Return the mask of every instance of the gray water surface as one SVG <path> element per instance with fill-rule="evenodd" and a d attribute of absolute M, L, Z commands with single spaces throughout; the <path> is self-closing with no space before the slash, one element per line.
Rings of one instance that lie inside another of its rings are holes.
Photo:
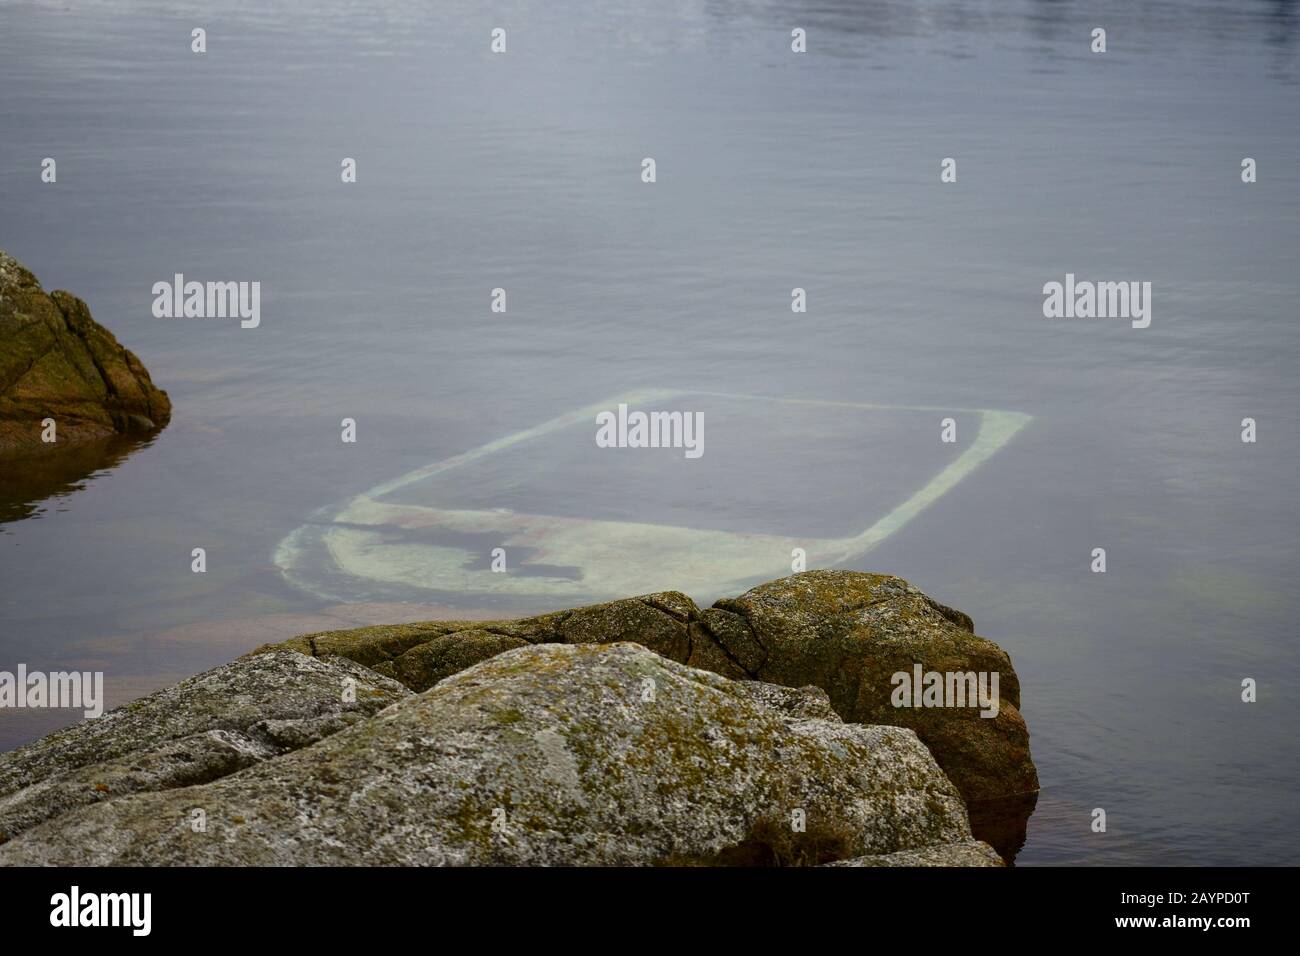
<path fill-rule="evenodd" d="M 101 668 L 120 699 L 203 669 L 310 622 L 421 616 L 395 601 L 457 604 L 456 594 L 378 593 L 362 578 L 320 595 L 287 581 L 275 559 L 284 538 L 370 488 L 609 397 L 640 388 L 952 411 L 967 441 L 970 410 L 999 409 L 1031 417 L 1008 444 L 850 567 L 895 573 L 970 615 L 1015 661 L 1043 792 L 1017 863 L 1295 863 L 1300 842 L 1296 623 L 1300 196 L 1299 10 L 1289 2 L 691 2 L 383 4 L 381 13 L 327 0 L 306 4 L 0 3 L 0 243 L 51 288 L 72 290 L 142 360 L 175 404 L 175 420 L 157 439 L 41 503 L 11 482 L 0 522 L 0 668 Z M 443 504 L 781 535 L 854 535 L 916 490 L 960 451 L 938 444 L 940 411 L 861 417 L 782 404 L 721 406 L 697 399 L 711 427 L 704 462 L 594 454 L 585 430 L 483 459 Z M 1153 324 L 1043 319 L 1041 286 L 1066 275 L 1153 283 Z M 190 278 L 262 281 L 262 324 L 153 318 L 151 285 L 180 271 Z M 0 747 L 10 748 L 74 717 L 0 713 Z M 516 614 L 573 600 L 464 595 L 468 610 Z M 493 26 L 508 29 L 509 54 L 488 52 Z M 359 182 L 339 183 L 342 157 L 358 159 Z M 208 29 L 208 54 L 190 53 L 192 27 Z M 808 30 L 809 53 L 788 52 L 794 26 Z M 1108 53 L 1089 52 L 1092 27 L 1108 29 Z M 939 183 L 941 158 L 957 159 L 958 183 Z M 1259 681 L 1259 703 L 1239 702 L 1243 677 Z M 488 311 L 493 287 L 508 289 L 508 313 Z M 190 550 L 207 548 L 208 573 L 190 573 Z M 358 421 L 358 443 L 339 442 L 341 418 Z M 794 286 L 808 289 L 808 314 L 790 312 Z M 1107 809 L 1109 832 L 1089 832 L 1092 808 Z M 656 158 L 658 182 L 639 182 L 642 157 Z M 45 156 L 58 159 L 57 185 L 38 178 Z M 1259 182 L 1240 182 L 1244 156 L 1258 160 Z M 1107 548 L 1107 574 L 1089 572 L 1094 547 Z M 1245 416 L 1258 420 L 1258 443 L 1239 440 Z"/>

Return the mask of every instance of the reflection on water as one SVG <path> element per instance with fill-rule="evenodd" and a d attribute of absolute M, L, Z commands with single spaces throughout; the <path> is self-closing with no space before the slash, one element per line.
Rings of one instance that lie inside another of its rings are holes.
<path fill-rule="evenodd" d="M 0 534 L 7 533 L 4 524 L 28 518 L 40 518 L 50 510 L 58 510 L 61 500 L 85 488 L 86 483 L 117 466 L 138 450 L 152 443 L 152 438 L 143 440 L 122 436 L 114 437 L 51 450 L 21 457 L 0 457 Z"/>
<path fill-rule="evenodd" d="M 988 843 L 1009 863 L 1013 863 L 1026 842 L 1028 825 L 1039 800 L 1039 793 L 1016 795 L 1002 799 L 972 802 L 968 806 L 968 813 L 973 834 L 976 838 Z"/>

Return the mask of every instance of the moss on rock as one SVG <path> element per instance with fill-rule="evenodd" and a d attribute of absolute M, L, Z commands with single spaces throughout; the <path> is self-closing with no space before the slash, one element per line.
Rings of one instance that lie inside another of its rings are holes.
<path fill-rule="evenodd" d="M 834 710 L 846 721 L 907 727 L 915 731 L 968 802 L 996 800 L 1036 792 L 1039 783 L 1028 749 L 1028 730 L 1019 711 L 1020 686 L 1008 654 L 992 642 L 976 635 L 970 617 L 935 601 L 899 577 L 851 571 L 811 571 L 770 582 L 702 611 L 681 592 L 659 593 L 513 621 L 440 622 L 326 632 L 263 648 L 288 647 L 323 656 L 341 655 L 400 680 L 413 690 L 423 690 L 451 672 L 521 643 L 589 644 L 631 640 L 674 660 L 736 680 L 754 680 L 791 687 L 815 686 L 825 691 Z M 911 672 L 916 663 L 926 671 L 999 673 L 999 705 L 997 717 L 981 717 L 977 708 L 896 708 L 892 702 L 894 672 Z"/>
<path fill-rule="evenodd" d="M 166 393 L 154 386 L 141 361 L 92 318 L 84 301 L 64 291 L 44 292 L 34 275 L 7 254 L 0 250 L 0 455 L 47 453 L 52 448 L 41 440 L 42 420 L 53 417 L 57 425 L 57 449 L 120 434 L 145 435 L 165 426 L 171 418 L 171 404 Z"/>
<path fill-rule="evenodd" d="M 302 747 L 248 763 L 242 769 L 149 792 L 121 792 L 104 766 L 78 766 L 72 776 L 110 783 L 109 791 L 73 804 L 0 847 L 0 865 L 554 864 L 558 865 L 753 864 L 802 865 L 971 841 L 961 797 L 914 734 L 906 729 L 845 724 L 832 714 L 822 693 L 739 682 L 687 667 L 631 643 L 565 645 L 547 643 L 508 650 Z M 250 668 L 296 681 L 303 670 L 337 665 L 282 651 L 241 660 L 172 690 L 179 711 L 202 713 L 207 705 L 188 705 L 186 693 L 223 685 Z M 207 830 L 197 833 L 189 824 L 195 807 L 206 813 Z"/>

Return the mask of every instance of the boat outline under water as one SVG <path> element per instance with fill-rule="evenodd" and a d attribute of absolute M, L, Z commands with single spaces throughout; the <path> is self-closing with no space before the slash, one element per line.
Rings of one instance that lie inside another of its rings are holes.
<path fill-rule="evenodd" d="M 273 559 L 287 581 L 325 600 L 354 601 L 358 583 L 373 589 L 506 597 L 597 600 L 676 589 L 696 595 L 717 595 L 790 573 L 793 550 L 803 548 L 807 568 L 834 567 L 862 557 L 909 523 L 1000 450 L 1033 418 L 1025 413 L 1004 410 L 793 399 L 725 392 L 656 389 L 630 392 L 574 410 L 373 486 L 343 503 L 323 508 L 278 543 Z M 592 423 L 598 413 L 618 405 L 661 402 L 686 394 L 726 399 L 857 410 L 962 413 L 979 416 L 979 429 L 972 443 L 905 500 L 856 535 L 836 538 L 699 529 L 676 525 L 524 513 L 503 509 L 460 509 L 381 501 L 384 495 L 566 428 Z M 392 541 L 393 530 L 492 537 L 507 552 L 523 553 L 528 567 L 564 569 L 563 574 L 501 572 L 473 565 L 482 556 L 453 545 Z"/>

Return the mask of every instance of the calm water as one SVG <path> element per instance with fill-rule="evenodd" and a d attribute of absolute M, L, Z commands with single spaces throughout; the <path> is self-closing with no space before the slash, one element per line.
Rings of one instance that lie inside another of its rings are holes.
<path fill-rule="evenodd" d="M 395 585 L 382 569 L 421 567 L 429 540 L 384 533 L 363 540 L 360 576 L 330 566 L 318 536 L 353 499 L 443 460 L 632 390 L 669 389 L 709 421 L 703 468 L 674 455 L 591 455 L 591 426 L 567 428 L 475 459 L 461 480 L 440 473 L 387 492 L 393 505 L 494 509 L 603 522 L 667 523 L 720 534 L 857 536 L 960 456 L 938 440 L 939 409 L 951 409 L 965 441 L 986 409 L 1030 415 L 1029 423 L 977 468 L 847 566 L 897 573 L 971 616 L 1016 662 L 1043 791 L 1018 863 L 1295 863 L 1300 842 L 1297 784 L 1297 388 L 1300 221 L 1300 10 L 1291 2 L 696 3 L 537 4 L 398 3 L 375 15 L 349 3 L 227 4 L 214 16 L 191 4 L 0 3 L 0 243 L 52 288 L 78 293 L 171 393 L 176 419 L 150 446 L 111 454 L 111 469 L 58 477 L 46 501 L 12 473 L 0 487 L 0 668 L 102 668 L 117 702 L 302 630 L 444 613 L 511 613 L 575 603 L 570 594 L 468 593 L 438 578 Z M 1085 279 L 1149 279 L 1154 287 L 1153 323 L 1045 321 L 1040 288 L 1070 271 Z M 179 271 L 191 278 L 262 281 L 262 325 L 153 319 L 151 285 Z M 698 601 L 720 596 L 685 567 L 724 539 L 706 536 L 667 559 L 630 543 L 616 565 L 650 570 L 646 588 L 685 579 Z M 13 747 L 71 718 L 9 711 L 0 716 L 0 747 Z M 296 576 L 282 573 L 285 540 L 307 528 Z M 484 568 L 492 533 L 455 539 Z M 491 27 L 508 28 L 509 55 L 487 52 Z M 788 53 L 793 26 L 808 29 L 810 54 Z M 339 183 L 341 157 L 358 158 L 359 183 Z M 1088 52 L 1092 27 L 1107 27 L 1109 53 Z M 209 53 L 189 53 L 189 30 L 208 29 Z M 1239 703 L 1241 678 L 1259 680 L 1259 703 Z M 939 160 L 957 158 L 958 183 L 938 183 Z M 1240 183 L 1241 157 L 1258 159 L 1259 183 Z M 1091 808 L 1107 808 L 1109 833 L 1089 833 Z M 58 184 L 39 183 L 43 156 L 58 159 Z M 1108 549 L 1108 574 L 1089 573 L 1092 548 Z M 641 157 L 657 159 L 658 183 L 639 183 Z M 489 291 L 508 289 L 508 313 L 489 313 Z M 793 286 L 808 289 L 809 313 L 790 313 Z M 358 444 L 338 441 L 342 417 L 358 421 Z M 190 573 L 190 549 L 207 548 L 208 573 Z M 1258 444 L 1239 441 L 1244 416 L 1258 419 Z M 545 570 L 557 582 L 580 574 L 567 562 Z"/>

